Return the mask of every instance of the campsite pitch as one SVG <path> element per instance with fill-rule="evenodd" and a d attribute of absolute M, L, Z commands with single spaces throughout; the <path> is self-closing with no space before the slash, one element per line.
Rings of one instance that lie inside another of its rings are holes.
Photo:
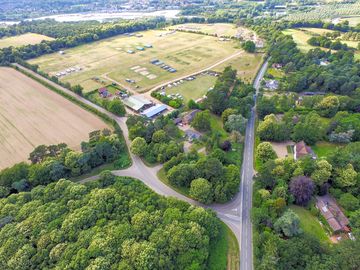
<path fill-rule="evenodd" d="M 83 109 L 12 68 L 1 67 L 0 72 L 0 146 L 1 144 L 0 153 L 0 169 L 10 166 L 22 161 L 26 161 L 31 151 L 37 146 L 41 144 L 51 144 L 66 143 L 70 147 L 74 149 L 79 149 L 81 141 L 87 140 L 90 132 L 108 127 L 101 119 Z"/>
<path fill-rule="evenodd" d="M 238 41 L 231 40 L 224 42 L 215 37 L 190 33 L 186 33 L 167 30 L 151 30 L 134 34 L 122 35 L 69 49 L 62 54 L 56 53 L 40 57 L 29 62 L 40 66 L 40 70 L 59 77 L 61 81 L 73 84 L 80 84 L 84 87 L 84 91 L 88 92 L 110 83 L 116 82 L 128 88 L 141 92 L 149 90 L 162 83 L 197 71 L 212 65 L 240 51 Z M 152 60 L 160 60 L 155 64 L 151 63 Z"/>

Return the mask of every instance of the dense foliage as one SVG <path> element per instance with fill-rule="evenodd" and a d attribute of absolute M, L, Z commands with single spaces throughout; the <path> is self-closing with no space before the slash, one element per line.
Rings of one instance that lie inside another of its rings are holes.
<path fill-rule="evenodd" d="M 39 185 L 45 185 L 63 178 L 80 176 L 91 171 L 91 169 L 106 163 L 115 162 L 118 169 L 129 165 L 125 143 L 121 140 L 119 136 L 106 129 L 102 131 L 95 131 L 89 134 L 89 142 L 81 142 L 81 153 L 68 148 L 66 144 L 52 145 L 49 146 L 41 145 L 37 147 L 30 153 L 29 158 L 32 164 L 20 163 L 5 169 L 0 172 L 0 185 L 2 192 L 1 197 L 7 196 L 10 193 L 15 193 L 28 190 Z"/>
<path fill-rule="evenodd" d="M 45 186 L 39 186 L 28 192 L 19 193 L 0 200 L 0 257 L 0 269 L 135 269 L 206 269 L 209 256 L 209 247 L 215 242 L 219 232 L 220 224 L 214 213 L 209 210 L 190 206 L 186 203 L 162 197 L 151 191 L 138 181 L 128 178 L 116 178 L 109 172 L 102 172 L 100 180 L 84 185 L 76 184 L 63 179 Z"/>

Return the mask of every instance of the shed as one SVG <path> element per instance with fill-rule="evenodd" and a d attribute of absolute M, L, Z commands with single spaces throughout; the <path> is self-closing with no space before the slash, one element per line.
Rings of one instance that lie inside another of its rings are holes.
<path fill-rule="evenodd" d="M 167 106 L 163 104 L 156 104 L 156 105 L 149 108 L 143 111 L 141 114 L 149 118 L 151 118 L 167 110 Z"/>

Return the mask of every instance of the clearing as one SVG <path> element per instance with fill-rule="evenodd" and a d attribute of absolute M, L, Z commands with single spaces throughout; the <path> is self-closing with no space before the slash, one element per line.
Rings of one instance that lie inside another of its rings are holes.
<path fill-rule="evenodd" d="M 330 239 L 326 232 L 325 228 L 319 223 L 319 219 L 313 215 L 312 215 L 310 211 L 302 207 L 294 205 L 291 205 L 290 208 L 292 210 L 299 216 L 300 220 L 300 226 L 303 231 L 307 234 L 318 239 L 322 244 L 328 244 L 330 243 Z"/>
<path fill-rule="evenodd" d="M 18 47 L 26 45 L 32 45 L 37 44 L 44 40 L 53 40 L 53 38 L 46 36 L 38 34 L 32 33 L 25 33 L 27 34 L 19 35 L 20 36 L 7 37 L 0 39 L 0 49 L 12 46 L 14 47 Z"/>
<path fill-rule="evenodd" d="M 350 26 L 354 27 L 358 25 L 359 23 L 360 25 L 360 16 L 351 16 L 347 17 L 343 17 L 339 20 L 341 21 L 339 22 L 348 21 Z"/>
<path fill-rule="evenodd" d="M 72 149 L 79 149 L 81 141 L 88 139 L 88 134 L 92 131 L 102 129 L 108 127 L 101 119 L 83 109 L 57 94 L 48 89 L 44 86 L 21 73 L 11 68 L 2 67 L 0 70 L 0 131 L 0 169 L 10 166 L 22 161 L 26 161 L 30 152 L 37 146 L 41 144 L 50 144 L 67 143 Z"/>
<path fill-rule="evenodd" d="M 230 41 L 226 42 L 220 41 L 215 37 L 190 33 L 161 30 L 151 30 L 130 35 L 122 35 L 66 50 L 63 54 L 57 53 L 42 56 L 28 62 L 39 65 L 41 70 L 52 75 L 59 75 L 61 81 L 73 84 L 81 84 L 86 92 L 99 88 L 112 82 L 116 82 L 123 86 L 139 92 L 147 91 L 165 82 L 206 68 L 236 53 L 241 51 L 238 41 Z M 177 70 L 172 73 L 164 68 L 162 64 Z M 149 62 L 155 59 L 160 60 L 155 65 Z"/>

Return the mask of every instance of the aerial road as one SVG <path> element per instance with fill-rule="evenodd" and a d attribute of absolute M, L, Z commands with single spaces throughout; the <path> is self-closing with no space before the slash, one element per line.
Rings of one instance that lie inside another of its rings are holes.
<path fill-rule="evenodd" d="M 240 270 L 253 270 L 252 237 L 251 211 L 252 203 L 252 187 L 254 171 L 253 165 L 254 147 L 254 134 L 256 112 L 255 105 L 252 109 L 251 116 L 248 122 L 245 137 L 245 143 L 241 176 L 241 183 L 239 192 L 231 201 L 225 204 L 214 204 L 206 206 L 187 197 L 177 192 L 159 180 L 156 174 L 162 166 L 147 167 L 140 158 L 130 153 L 132 160 L 132 166 L 124 170 L 117 170 L 112 173 L 118 176 L 127 176 L 137 178 L 160 195 L 176 197 L 181 200 L 189 202 L 191 204 L 213 209 L 221 220 L 226 223 L 236 236 L 238 240 L 240 249 Z M 14 65 L 23 70 L 53 86 L 82 102 L 113 118 L 119 125 L 123 132 L 126 143 L 130 148 L 130 141 L 128 137 L 128 131 L 126 123 L 127 117 L 119 117 L 109 112 L 103 108 L 65 88 L 20 65 L 16 64 Z M 256 100 L 261 81 L 266 71 L 269 61 L 265 61 L 258 73 L 254 81 L 253 87 L 257 90 L 254 99 Z M 95 180 L 99 177 L 95 176 L 81 181 L 86 182 Z"/>

